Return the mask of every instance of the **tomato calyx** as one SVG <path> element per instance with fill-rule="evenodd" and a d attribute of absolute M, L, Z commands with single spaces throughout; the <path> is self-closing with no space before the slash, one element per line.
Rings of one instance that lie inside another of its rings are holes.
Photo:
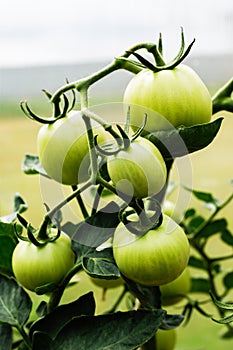
<path fill-rule="evenodd" d="M 189 44 L 186 50 L 185 49 L 185 43 L 183 29 L 181 29 L 181 44 L 180 49 L 176 57 L 170 62 L 166 64 L 166 63 L 163 58 L 162 36 L 160 35 L 158 44 L 151 44 L 146 47 L 147 51 L 152 54 L 155 60 L 155 64 L 152 63 L 138 53 L 134 51 L 127 51 L 128 54 L 131 54 L 137 58 L 139 62 L 137 62 L 127 59 L 127 60 L 136 65 L 140 66 L 140 68 L 144 69 L 146 68 L 156 73 L 157 72 L 164 70 L 172 70 L 180 64 L 188 55 L 195 41 L 195 39 Z"/>
<path fill-rule="evenodd" d="M 129 205 L 132 207 L 132 210 L 126 210 L 124 209 L 119 212 L 119 217 L 121 221 L 130 232 L 138 236 L 142 236 L 148 232 L 149 230 L 153 230 L 157 228 L 162 224 L 163 220 L 163 215 L 161 210 L 161 206 L 159 202 L 155 200 L 157 204 L 154 206 L 154 210 L 153 211 L 149 210 L 150 214 L 149 216 L 148 213 L 144 208 L 144 205 L 142 201 L 138 199 L 134 201 Z M 136 212 L 138 219 L 139 220 L 135 221 L 129 220 L 128 217 Z"/>
<path fill-rule="evenodd" d="M 57 100 L 53 102 L 53 117 L 51 118 L 45 118 L 38 115 L 33 112 L 29 106 L 26 100 L 20 102 L 20 107 L 26 116 L 30 119 L 32 119 L 43 124 L 52 124 L 58 120 L 59 119 L 63 118 L 74 108 L 76 100 L 76 96 L 73 89 L 72 91 L 71 89 L 72 97 L 71 103 L 65 94 L 64 93 L 62 94 L 63 100 L 63 105 L 61 110 L 60 106 L 61 100 L 60 98 Z M 52 95 L 52 94 L 46 90 L 44 89 L 42 91 L 51 101 Z"/>
<path fill-rule="evenodd" d="M 15 222 L 14 227 L 14 228 L 17 238 L 21 240 L 29 242 L 33 244 L 38 247 L 41 247 L 47 244 L 47 243 L 51 243 L 55 241 L 59 238 L 61 234 L 61 230 L 59 222 L 56 219 L 57 225 L 57 231 L 56 235 L 50 236 L 48 233 L 49 229 L 48 226 L 48 222 L 46 226 L 42 224 L 39 230 L 35 229 L 30 223 L 29 224 L 25 218 L 24 218 L 19 214 L 17 214 L 17 217 L 20 223 L 26 228 L 27 232 L 27 236 L 25 236 L 18 232 L 17 226 Z"/>
<path fill-rule="evenodd" d="M 126 126 L 124 130 L 118 123 L 116 126 L 118 129 L 120 133 L 121 137 L 117 137 L 117 135 L 115 138 L 117 145 L 116 145 L 112 143 L 108 144 L 101 148 L 98 144 L 98 140 L 97 142 L 98 135 L 94 135 L 94 143 L 97 150 L 101 155 L 108 156 L 114 155 L 121 151 L 125 151 L 130 147 L 131 143 L 139 137 L 143 131 L 145 127 L 147 119 L 147 114 L 145 113 L 143 122 L 142 124 L 134 134 L 130 137 L 128 135 L 126 131 L 128 127 L 126 123 Z M 130 122 L 128 119 L 128 123 Z"/>

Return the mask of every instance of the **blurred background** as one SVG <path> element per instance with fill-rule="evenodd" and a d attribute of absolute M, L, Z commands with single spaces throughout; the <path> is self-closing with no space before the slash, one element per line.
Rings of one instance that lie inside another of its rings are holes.
<path fill-rule="evenodd" d="M 25 118 L 19 107 L 20 101 L 27 99 L 34 110 L 49 115 L 50 111 L 49 104 L 41 90 L 46 89 L 53 92 L 68 80 L 72 81 L 88 75 L 103 67 L 134 44 L 141 42 L 157 42 L 160 31 L 163 36 L 165 59 L 170 60 L 178 53 L 180 42 L 180 28 L 183 27 L 187 46 L 195 37 L 196 41 L 189 56 L 185 62 L 195 69 L 204 81 L 212 94 L 232 77 L 233 47 L 233 6 L 231 0 L 148 0 L 140 1 L 68 0 L 64 1 L 44 0 L 37 1 L 25 0 L 0 1 L 0 216 L 5 215 L 12 211 L 14 194 L 19 191 L 29 205 L 29 209 L 24 216 L 35 225 L 40 224 L 44 211 L 40 189 L 40 181 L 37 176 L 25 176 L 21 170 L 21 163 L 25 153 L 36 154 L 36 136 L 41 125 Z M 212 118 L 224 116 L 223 126 L 215 141 L 206 149 L 191 156 L 194 188 L 214 193 L 217 198 L 224 199 L 232 190 L 229 183 L 233 176 L 232 151 L 232 135 L 233 121 L 231 113 L 222 112 Z M 220 326 L 197 315 L 189 325 L 178 330 L 179 334 L 177 350 L 207 350 L 232 349 L 232 342 L 219 340 Z M 96 84 L 90 91 L 92 104 L 121 101 L 124 89 L 132 75 L 123 71 L 114 73 Z M 232 204 L 224 213 L 230 217 L 230 224 L 233 228 Z"/>

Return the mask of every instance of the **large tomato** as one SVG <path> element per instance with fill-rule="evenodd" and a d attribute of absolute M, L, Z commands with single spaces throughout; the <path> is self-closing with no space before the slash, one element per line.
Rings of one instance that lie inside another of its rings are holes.
<path fill-rule="evenodd" d="M 172 70 L 162 70 L 158 72 L 154 72 L 148 69 L 144 69 L 140 72 L 131 80 L 126 88 L 124 95 L 124 102 L 127 106 L 130 105 L 130 116 L 133 129 L 138 128 L 142 123 L 144 118 L 144 114 L 142 106 L 146 108 L 147 117 L 147 121 L 145 129 L 148 132 L 153 132 L 160 129 L 170 129 L 172 126 L 177 127 L 181 125 L 188 126 L 209 122 L 212 114 L 212 102 L 210 94 L 204 83 L 191 67 L 181 64 Z"/>
<path fill-rule="evenodd" d="M 156 333 L 155 339 L 156 343 L 156 350 L 173 350 L 175 349 L 176 341 L 176 333 L 175 329 L 166 330 L 158 329 Z"/>
<path fill-rule="evenodd" d="M 164 215 L 162 224 L 158 228 L 152 229 L 140 237 L 134 234 L 122 223 L 119 224 L 114 234 L 113 243 L 113 252 L 116 263 L 121 273 L 130 279 L 143 285 L 159 286 L 170 282 L 177 278 L 183 271 L 187 265 L 189 257 L 190 246 L 186 235 L 181 227 L 172 219 L 168 216 Z M 137 221 L 137 215 L 133 214 L 128 217 L 128 220 Z"/>
<path fill-rule="evenodd" d="M 127 149 L 119 151 L 120 152 L 107 158 L 107 166 L 109 175 L 113 183 L 119 191 L 129 196 L 132 196 L 138 198 L 143 198 L 157 194 L 162 188 L 166 181 L 166 175 L 167 175 L 165 162 L 159 150 L 149 141 L 139 136 L 137 139 L 133 141 Z"/>
<path fill-rule="evenodd" d="M 16 246 L 12 256 L 12 266 L 15 277 L 20 284 L 26 288 L 33 291 L 38 287 L 52 282 L 56 283 L 60 281 L 73 266 L 75 260 L 75 256 L 71 248 L 71 241 L 68 235 L 62 232 L 59 238 L 53 242 L 49 242 L 42 246 L 37 246 L 30 242 L 20 241 Z M 49 235 L 55 235 L 58 231 L 52 228 Z"/>
<path fill-rule="evenodd" d="M 161 286 L 160 289 L 162 297 L 162 305 L 166 306 L 175 304 L 176 303 L 182 300 L 185 295 L 190 291 L 191 287 L 191 279 L 190 274 L 188 268 L 185 268 L 185 269 L 179 277 L 171 282 L 167 284 Z"/>
<path fill-rule="evenodd" d="M 52 124 L 47 124 L 42 126 L 38 134 L 37 145 L 40 162 L 47 173 L 50 177 L 58 182 L 68 185 L 74 185 L 88 180 L 90 175 L 88 172 L 90 164 L 88 143 L 86 127 L 80 111 L 70 111 L 66 117 L 59 119 Z M 105 140 L 103 129 L 95 123 L 91 123 L 95 127 L 93 132 L 99 135 L 98 139 L 99 143 Z"/>

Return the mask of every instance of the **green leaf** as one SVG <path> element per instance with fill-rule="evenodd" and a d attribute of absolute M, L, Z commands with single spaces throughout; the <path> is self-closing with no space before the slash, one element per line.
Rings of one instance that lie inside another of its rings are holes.
<path fill-rule="evenodd" d="M 150 311 L 148 310 L 137 310 L 139 311 L 119 312 L 113 314 L 96 316 L 92 317 L 86 316 L 74 318 L 69 323 L 65 325 L 56 338 L 50 345 L 49 350 L 72 350 L 76 349 L 81 350 L 108 350 L 124 350 L 135 349 L 150 339 L 154 335 L 165 315 L 165 311 L 161 310 Z M 43 336 L 41 333 L 40 341 Z"/>
<path fill-rule="evenodd" d="M 211 288 L 210 283 L 207 279 L 203 278 L 194 278 L 194 276 L 191 280 L 191 292 L 195 292 L 200 293 L 198 292 L 205 293 L 209 293 L 210 289 Z"/>
<path fill-rule="evenodd" d="M 226 274 L 223 279 L 223 282 L 226 288 L 229 289 L 233 288 L 233 272 L 230 272 Z"/>
<path fill-rule="evenodd" d="M 106 241 L 110 237 L 112 236 L 116 228 L 119 223 L 119 219 L 118 215 L 119 211 L 119 206 L 114 202 L 110 202 L 103 208 L 99 211 L 93 215 L 89 217 L 81 224 L 79 226 L 76 232 L 73 236 L 72 239 L 86 246 L 93 247 L 97 247 Z"/>
<path fill-rule="evenodd" d="M 184 315 L 179 314 L 175 314 L 171 315 L 167 314 L 166 315 L 160 326 L 161 329 L 168 330 L 173 329 L 179 326 L 181 326 L 180 325 L 184 319 Z"/>
<path fill-rule="evenodd" d="M 18 241 L 15 234 L 14 229 L 14 225 L 12 224 L 0 222 L 0 273 L 10 276 L 13 276 L 12 265 L 12 254 L 16 245 Z M 22 227 L 18 225 L 17 228 L 19 231 L 23 228 Z"/>
<path fill-rule="evenodd" d="M 230 315 L 220 319 L 211 318 L 216 322 L 222 324 L 228 324 L 232 322 L 233 322 L 233 314 Z"/>
<path fill-rule="evenodd" d="M 32 307 L 32 302 L 28 295 L 21 286 L 18 285 L 16 281 L 0 274 L 0 323 L 5 323 L 15 327 L 19 326 L 23 326 L 27 321 Z"/>
<path fill-rule="evenodd" d="M 161 293 L 159 287 L 155 286 L 145 286 L 128 279 L 124 276 L 123 277 L 127 284 L 128 288 L 133 295 L 139 300 L 141 304 L 144 308 L 153 309 L 161 309 Z"/>
<path fill-rule="evenodd" d="M 188 209 L 185 213 L 184 218 L 186 220 L 192 217 L 196 214 L 196 210 L 192 208 Z"/>
<path fill-rule="evenodd" d="M 26 174 L 31 175 L 39 174 L 46 177 L 49 177 L 43 168 L 40 162 L 39 157 L 34 155 L 26 154 L 21 166 L 22 171 Z"/>
<path fill-rule="evenodd" d="M 232 303 L 228 303 L 222 302 L 216 299 L 216 298 L 212 292 L 210 292 L 210 295 L 213 301 L 218 308 L 225 310 L 233 310 L 233 305 Z"/>
<path fill-rule="evenodd" d="M 30 337 L 33 338 L 34 334 L 38 332 L 42 333 L 46 333 L 51 339 L 55 339 L 60 330 L 63 328 L 65 324 L 75 317 L 85 315 L 89 316 L 93 316 L 95 312 L 95 303 L 92 291 L 89 293 L 82 296 L 75 301 L 68 304 L 58 306 L 55 310 L 38 320 L 38 321 L 34 322 L 30 329 Z"/>
<path fill-rule="evenodd" d="M 115 263 L 113 256 L 112 248 L 108 248 L 101 250 L 96 250 L 96 248 L 82 245 L 72 240 L 72 248 L 78 257 L 78 262 L 82 262 L 83 267 L 86 272 L 93 277 L 109 279 L 116 279 L 120 277 L 120 273 Z"/>
<path fill-rule="evenodd" d="M 198 257 L 190 256 L 189 260 L 188 265 L 196 268 L 206 270 L 206 266 L 204 262 L 203 261 L 203 260 L 196 258 Z"/>
<path fill-rule="evenodd" d="M 187 230 L 189 234 L 194 233 L 192 232 L 199 228 L 201 224 L 205 221 L 204 217 L 203 217 L 199 215 L 198 215 L 194 217 L 190 220 L 190 221 L 186 227 L 187 227 Z"/>
<path fill-rule="evenodd" d="M 212 194 L 208 192 L 194 190 L 187 187 L 184 187 L 186 190 L 192 192 L 192 193 L 197 199 L 206 203 L 208 203 L 212 204 L 216 207 L 219 203 L 219 200 L 215 199 Z"/>
<path fill-rule="evenodd" d="M 219 118 L 214 121 L 209 123 L 196 125 L 189 127 L 180 127 L 176 129 L 169 130 L 165 130 L 157 131 L 146 136 L 149 140 L 157 146 L 165 159 L 168 159 L 185 156 L 186 155 L 200 150 L 206 147 L 213 141 L 219 130 L 222 122 L 224 118 Z"/>
<path fill-rule="evenodd" d="M 0 350 L 11 350 L 12 348 L 12 327 L 7 324 L 0 324 Z"/>
<path fill-rule="evenodd" d="M 27 204 L 23 199 L 19 193 L 16 193 L 14 197 L 14 206 L 13 211 L 11 214 L 1 217 L 0 216 L 0 220 L 1 222 L 10 223 L 14 221 L 15 221 L 16 218 L 18 213 L 22 213 L 26 211 L 28 209 L 28 205 Z"/>
<path fill-rule="evenodd" d="M 227 229 L 226 229 L 222 232 L 221 237 L 222 241 L 223 241 L 227 244 L 231 246 L 233 246 L 233 234 Z"/>
<path fill-rule="evenodd" d="M 198 239 L 201 238 L 207 238 L 212 236 L 218 233 L 222 232 L 226 229 L 227 225 L 227 221 L 224 219 L 217 219 L 219 220 L 215 220 L 210 223 L 201 230 L 198 235 Z"/>
<path fill-rule="evenodd" d="M 108 279 L 116 279 L 120 278 L 120 273 L 118 269 L 113 260 L 108 260 L 99 256 L 100 257 L 84 257 L 83 260 L 83 267 L 86 272 L 91 276 L 94 277 Z"/>

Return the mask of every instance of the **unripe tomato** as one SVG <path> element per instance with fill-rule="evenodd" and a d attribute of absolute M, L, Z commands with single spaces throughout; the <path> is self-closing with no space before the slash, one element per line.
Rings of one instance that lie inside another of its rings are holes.
<path fill-rule="evenodd" d="M 176 333 L 175 329 L 166 330 L 158 329 L 156 333 L 155 339 L 156 343 L 156 350 L 173 350 L 175 349 L 176 341 Z"/>
<path fill-rule="evenodd" d="M 180 276 L 171 282 L 167 284 L 165 284 L 160 287 L 162 303 L 163 306 L 173 305 L 173 304 L 177 303 L 183 299 L 184 295 L 185 295 L 190 291 L 191 287 L 191 279 L 190 274 L 188 268 L 185 268 L 185 269 Z"/>
<path fill-rule="evenodd" d="M 130 105 L 130 113 L 131 123 L 135 131 L 143 122 L 144 116 L 143 109 L 136 106 L 142 106 L 146 108 L 147 120 L 145 130 L 150 133 L 162 129 L 170 129 L 172 126 L 177 127 L 181 125 L 188 126 L 209 122 L 212 114 L 212 102 L 210 94 L 208 90 L 198 75 L 191 68 L 182 64 L 171 70 L 162 70 L 158 72 L 154 72 L 148 69 L 144 69 L 133 77 L 126 88 L 124 95 L 124 102 L 127 106 Z"/>
<path fill-rule="evenodd" d="M 113 252 L 116 263 L 121 273 L 131 280 L 144 285 L 159 286 L 170 282 L 177 278 L 183 271 L 187 265 L 189 257 L 190 246 L 186 235 L 182 228 L 169 217 L 164 214 L 162 223 L 158 228 L 152 229 L 140 237 L 130 232 L 124 224 L 120 223 L 116 229 L 113 240 Z M 128 220 L 132 220 L 137 221 L 137 215 L 133 214 L 128 217 Z"/>
<path fill-rule="evenodd" d="M 47 124 L 41 127 L 37 139 L 37 145 L 40 162 L 47 173 L 51 178 L 63 184 L 70 185 L 75 185 L 88 180 L 90 176 L 88 172 L 90 164 L 88 140 L 86 128 L 80 111 L 70 111 L 66 117 L 59 119 L 52 124 Z M 93 122 L 94 129 L 94 133 L 98 134 L 98 142 L 100 143 L 105 140 L 105 138 L 103 129 Z"/>
<path fill-rule="evenodd" d="M 12 259 L 12 266 L 14 274 L 18 282 L 24 287 L 30 290 L 35 291 L 36 288 L 46 284 L 54 282 L 55 283 L 59 282 L 74 265 L 75 257 L 74 253 L 71 248 L 71 240 L 68 235 L 62 232 L 59 238 L 53 242 L 49 242 L 42 246 L 36 246 L 32 243 L 21 240 L 16 246 L 13 252 Z M 52 228 L 50 232 L 51 235 L 56 235 L 57 230 Z"/>
<path fill-rule="evenodd" d="M 121 150 L 116 154 L 107 158 L 107 166 L 109 175 L 113 183 L 119 191 L 129 196 L 132 196 L 138 198 L 143 198 L 157 194 L 162 188 L 166 181 L 166 166 L 163 158 L 157 147 L 153 145 L 149 140 L 139 137 L 135 140 L 134 140 L 126 150 Z"/>

